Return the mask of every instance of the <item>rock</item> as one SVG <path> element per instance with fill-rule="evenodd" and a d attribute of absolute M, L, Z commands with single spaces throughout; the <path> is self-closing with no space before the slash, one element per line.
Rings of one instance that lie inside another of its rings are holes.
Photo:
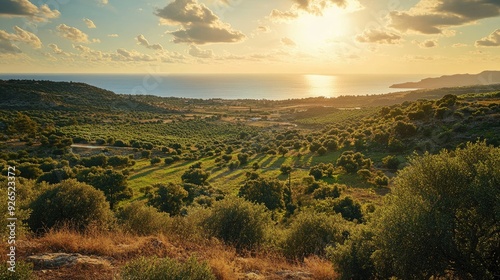
<path fill-rule="evenodd" d="M 312 274 L 307 272 L 297 271 L 284 270 L 282 271 L 278 271 L 274 273 L 280 277 L 280 278 L 285 279 L 303 280 L 312 279 Z"/>
<path fill-rule="evenodd" d="M 55 268 L 67 266 L 72 266 L 78 264 L 84 265 L 99 266 L 111 266 L 108 260 L 99 257 L 91 256 L 87 256 L 79 254 L 55 253 L 48 253 L 46 254 L 30 256 L 27 259 L 27 261 L 32 262 L 36 268 Z"/>

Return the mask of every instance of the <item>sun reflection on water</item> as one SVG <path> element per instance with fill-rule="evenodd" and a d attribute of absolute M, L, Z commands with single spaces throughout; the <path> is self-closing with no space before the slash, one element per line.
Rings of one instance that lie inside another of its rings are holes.
<path fill-rule="evenodd" d="M 337 76 L 323 75 L 304 75 L 305 79 L 309 86 L 309 96 L 314 97 L 322 96 L 327 97 L 333 97 L 336 84 Z"/>

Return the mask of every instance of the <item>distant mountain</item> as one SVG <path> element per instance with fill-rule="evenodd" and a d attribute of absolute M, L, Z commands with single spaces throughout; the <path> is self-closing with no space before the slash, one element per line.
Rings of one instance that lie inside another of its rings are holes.
<path fill-rule="evenodd" d="M 133 99 L 131 96 L 119 95 L 112 92 L 83 83 L 69 82 L 37 81 L 35 80 L 0 80 L 0 109 L 18 109 L 29 110 L 33 109 L 52 110 L 68 110 L 85 111 L 89 110 L 106 111 L 144 111 L 158 112 L 166 110 Z"/>
<path fill-rule="evenodd" d="M 448 87 L 458 87 L 462 86 L 483 85 L 496 84 L 500 83 L 500 71 L 484 71 L 478 74 L 460 74 L 443 76 L 435 78 L 429 78 L 423 79 L 418 82 L 409 82 L 397 84 L 392 85 L 391 88 L 411 88 L 428 89 Z"/>

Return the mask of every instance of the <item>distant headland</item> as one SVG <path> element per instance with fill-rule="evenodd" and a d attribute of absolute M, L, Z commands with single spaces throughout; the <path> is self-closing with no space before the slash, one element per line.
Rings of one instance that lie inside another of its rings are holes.
<path fill-rule="evenodd" d="M 478 74 L 465 74 L 447 75 L 439 77 L 433 78 L 427 78 L 423 79 L 418 82 L 409 82 L 391 85 L 390 88 L 407 88 L 428 89 L 448 87 L 470 86 L 477 85 L 500 84 L 500 71 L 484 71 Z"/>

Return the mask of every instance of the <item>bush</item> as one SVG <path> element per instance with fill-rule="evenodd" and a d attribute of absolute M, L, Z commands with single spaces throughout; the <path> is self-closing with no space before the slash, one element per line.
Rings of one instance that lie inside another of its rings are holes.
<path fill-rule="evenodd" d="M 111 220 L 112 214 L 109 208 L 109 205 L 103 193 L 89 185 L 70 179 L 55 185 L 43 193 L 29 205 L 33 212 L 28 220 L 28 224 L 33 231 L 46 230 L 58 225 L 69 224 L 77 230 L 84 231 L 88 226 L 95 225 L 101 227 L 106 227 Z"/>
<path fill-rule="evenodd" d="M 184 204 L 184 200 L 188 197 L 188 192 L 182 187 L 171 182 L 165 185 L 161 184 L 156 184 L 152 187 L 156 189 L 153 195 L 149 200 L 149 204 L 155 207 L 161 211 L 174 215 L 180 214 L 180 211 Z"/>
<path fill-rule="evenodd" d="M 155 165 L 161 162 L 161 159 L 159 157 L 155 157 L 151 159 L 150 162 L 151 165 Z"/>
<path fill-rule="evenodd" d="M 316 199 L 337 198 L 340 197 L 341 191 L 346 187 L 336 184 L 334 185 L 325 185 L 321 186 L 313 191 L 313 197 Z"/>
<path fill-rule="evenodd" d="M 239 196 L 243 197 L 246 199 L 255 203 L 263 203 L 269 210 L 282 209 L 285 207 L 285 189 L 283 185 L 280 181 L 276 179 L 257 178 L 245 181 L 244 185 L 240 188 L 239 192 Z"/>
<path fill-rule="evenodd" d="M 362 208 L 360 204 L 360 203 L 354 200 L 349 196 L 347 196 L 341 199 L 336 199 L 334 202 L 333 208 L 336 213 L 340 213 L 344 219 L 351 221 L 356 220 L 361 223 L 363 219 Z"/>
<path fill-rule="evenodd" d="M 498 272 L 498 245 L 500 241 L 500 233 L 498 229 L 500 187 L 500 148 L 491 147 L 481 142 L 474 144 L 468 143 L 464 149 L 458 149 L 452 152 L 444 151 L 436 155 L 426 154 L 422 157 L 414 157 L 407 168 L 400 171 L 394 182 L 395 187 L 378 216 L 377 231 L 384 234 L 377 235 L 375 240 L 379 249 L 373 256 L 382 278 L 394 276 L 403 279 L 432 278 L 481 279 L 495 279 Z"/>
<path fill-rule="evenodd" d="M 267 227 L 270 222 L 270 216 L 263 205 L 257 205 L 245 200 L 241 198 L 232 198 L 215 202 L 214 206 L 208 216 L 202 221 L 202 225 L 206 230 L 209 235 L 221 239 L 226 243 L 233 246 L 240 251 L 246 249 L 253 249 L 260 245 L 264 242 L 266 233 Z"/>
<path fill-rule="evenodd" d="M 385 157 L 382 160 L 383 166 L 389 169 L 393 170 L 397 170 L 400 163 L 401 163 L 399 159 L 395 156 L 390 155 Z"/>
<path fill-rule="evenodd" d="M 373 239 L 374 234 L 368 226 L 360 225 L 352 228 L 348 240 L 347 239 L 344 244 L 339 244 L 327 248 L 327 254 L 334 264 L 335 270 L 339 272 L 340 275 L 339 280 L 358 279 L 377 279 L 375 276 L 375 267 L 373 262 L 371 256 L 376 249 Z"/>
<path fill-rule="evenodd" d="M 168 258 L 142 257 L 130 262 L 122 269 L 122 276 L 123 280 L 215 280 L 216 278 L 213 274 L 210 267 L 205 262 L 199 263 L 194 257 L 190 257 L 185 263 L 181 263 L 175 260 Z"/>
<path fill-rule="evenodd" d="M 298 214 L 291 223 L 290 229 L 284 242 L 283 247 L 285 255 L 289 258 L 302 260 L 306 257 L 312 255 L 325 255 L 325 248 L 329 245 L 333 245 L 336 243 L 341 243 L 343 240 L 343 229 L 345 223 L 342 218 L 337 215 L 328 215 L 324 213 L 318 213 L 311 211 L 306 211 Z"/>
<path fill-rule="evenodd" d="M 358 152 L 348 151 L 346 151 L 342 153 L 342 154 L 339 158 L 336 163 L 337 165 L 342 167 L 349 173 L 354 173 L 360 169 L 370 169 L 372 165 L 372 163 L 370 159 L 365 159 L 364 155 Z"/>
<path fill-rule="evenodd" d="M 148 235 L 157 234 L 160 232 L 164 232 L 170 223 L 169 215 L 167 214 L 158 212 L 154 207 L 144 205 L 144 203 L 139 201 L 131 203 L 124 207 L 119 209 L 117 216 L 119 221 L 123 228 L 125 230 L 134 234 L 143 235 Z"/>

